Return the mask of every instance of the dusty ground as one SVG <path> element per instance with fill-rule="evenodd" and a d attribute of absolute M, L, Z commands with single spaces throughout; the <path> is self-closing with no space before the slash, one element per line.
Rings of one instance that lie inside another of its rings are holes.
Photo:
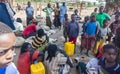
<path fill-rule="evenodd" d="M 56 44 L 61 48 L 63 48 L 64 44 L 64 40 L 62 30 L 57 29 L 55 34 L 51 35 L 50 38 L 54 38 L 58 40 L 57 41 L 55 44 Z M 72 59 L 79 56 L 79 58 L 83 57 L 84 55 L 85 59 L 87 59 L 87 61 L 91 58 L 89 57 L 88 57 L 83 54 L 81 54 L 83 55 L 79 54 L 79 51 L 80 47 L 79 49 L 80 45 L 80 35 L 77 40 L 77 42 L 76 51 L 75 49 L 76 53 L 75 55 L 71 57 Z M 22 18 L 23 22 L 24 26 L 25 24 L 26 26 L 25 21 L 26 18 L 25 11 L 20 11 L 16 13 L 15 18 L 19 17 Z M 88 9 L 84 9 L 82 12 L 81 16 L 82 18 L 86 15 L 90 15 L 90 14 L 93 10 L 93 8 L 86 8 Z M 17 47 L 16 52 L 17 56 L 16 54 L 14 61 L 16 64 L 17 60 L 20 50 L 20 48 L 18 48 Z M 77 74 L 75 68 L 71 69 L 71 70 L 70 74 Z M 42 13 L 42 17 L 45 17 L 45 13 L 43 11 Z M 70 17 L 70 14 L 74 13 L 70 11 L 68 13 Z M 80 24 L 80 28 L 81 26 L 83 24 Z M 39 15 L 39 10 L 38 13 Z M 91 55 L 91 57 L 92 57 L 92 56 Z"/>

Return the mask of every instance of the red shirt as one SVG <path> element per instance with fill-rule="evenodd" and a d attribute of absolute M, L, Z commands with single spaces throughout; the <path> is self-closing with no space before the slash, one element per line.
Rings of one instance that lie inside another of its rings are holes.
<path fill-rule="evenodd" d="M 23 36 L 27 36 L 32 33 L 36 31 L 36 29 L 37 29 L 35 24 L 31 24 L 25 28 L 23 32 Z"/>
<path fill-rule="evenodd" d="M 17 67 L 20 73 L 21 74 L 30 74 L 30 52 L 26 52 L 26 53 L 21 54 L 18 59 L 17 63 Z M 32 57 L 32 60 L 34 60 L 38 58 L 39 51 L 35 51 Z"/>

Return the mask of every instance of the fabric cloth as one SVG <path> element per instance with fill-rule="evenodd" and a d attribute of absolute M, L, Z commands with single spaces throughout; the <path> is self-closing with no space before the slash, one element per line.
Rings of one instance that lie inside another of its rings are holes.
<path fill-rule="evenodd" d="M 14 63 L 10 63 L 7 67 L 1 68 L 0 69 L 0 74 L 20 74 L 15 66 L 15 64 Z"/>
<path fill-rule="evenodd" d="M 79 24 L 77 22 L 73 21 L 71 21 L 68 26 L 68 36 L 73 38 L 77 38 L 79 34 Z"/>
<path fill-rule="evenodd" d="M 79 22 L 79 19 L 81 19 L 79 15 L 77 14 L 75 14 L 75 18 L 76 22 Z"/>
<path fill-rule="evenodd" d="M 96 15 L 96 19 L 99 23 L 101 28 L 102 26 L 103 28 L 103 21 L 106 19 L 110 19 L 110 16 L 106 13 L 99 13 Z"/>
<path fill-rule="evenodd" d="M 14 22 L 15 30 L 16 31 L 23 31 L 24 30 L 23 25 L 23 24 L 18 22 Z"/>
<path fill-rule="evenodd" d="M 64 18 L 64 16 L 67 12 L 67 7 L 65 6 L 61 6 L 60 9 L 60 20 L 61 24 L 63 24 Z"/>
<path fill-rule="evenodd" d="M 47 71 L 47 74 L 59 74 L 60 70 L 60 66 L 62 65 L 66 65 L 67 57 L 66 58 L 63 54 L 59 53 L 56 53 L 56 56 L 52 58 L 52 59 L 49 63 L 49 60 L 45 60 L 45 62 L 44 62 L 46 66 L 47 70 L 46 68 Z M 66 68 L 63 69 L 63 73 L 61 74 L 68 74 L 70 68 L 68 64 L 67 67 L 66 72 L 64 69 Z M 47 52 L 46 53 L 47 55 Z M 45 59 L 46 59 L 46 58 L 45 57 Z"/>
<path fill-rule="evenodd" d="M 37 29 L 35 24 L 32 24 L 28 26 L 24 29 L 23 33 L 22 33 L 24 37 L 30 36 L 28 35 L 37 31 L 35 30 Z"/>
<path fill-rule="evenodd" d="M 49 9 L 49 7 L 45 7 L 44 10 L 46 13 L 46 17 L 50 17 L 52 14 L 53 10 L 54 9 L 50 7 Z"/>
<path fill-rule="evenodd" d="M 91 36 L 94 36 L 96 33 L 98 27 L 98 23 L 96 22 L 90 22 L 90 20 L 87 24 L 86 33 L 87 34 Z"/>
<path fill-rule="evenodd" d="M 5 3 L 0 3 L 0 22 L 4 23 L 10 27 L 11 29 L 15 30 L 15 28 L 11 18 L 6 7 Z"/>
<path fill-rule="evenodd" d="M 91 68 L 95 68 L 97 71 L 99 68 L 98 62 L 99 60 L 97 58 L 93 58 L 87 63 L 86 67 L 87 69 Z"/>
<path fill-rule="evenodd" d="M 17 63 L 17 67 L 20 73 L 21 74 L 30 74 L 30 52 L 29 51 L 22 54 L 19 55 Z M 38 57 L 39 51 L 35 51 L 32 57 L 32 60 L 36 60 Z M 24 66 L 24 67 L 23 68 L 23 66 Z M 14 73 L 13 72 L 13 74 L 14 74 Z"/>
<path fill-rule="evenodd" d="M 69 37 L 69 42 L 73 42 L 75 45 L 77 38 Z"/>
<path fill-rule="evenodd" d="M 87 23 L 86 25 L 87 22 L 84 22 L 82 26 L 82 36 L 85 34 L 87 26 Z"/>

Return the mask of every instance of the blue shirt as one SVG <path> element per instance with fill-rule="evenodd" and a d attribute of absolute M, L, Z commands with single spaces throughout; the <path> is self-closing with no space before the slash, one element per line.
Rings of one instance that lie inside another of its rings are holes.
<path fill-rule="evenodd" d="M 0 22 L 4 23 L 10 27 L 11 29 L 15 30 L 15 28 L 13 24 L 12 19 L 11 19 L 6 7 L 7 6 L 3 3 L 0 3 Z"/>
<path fill-rule="evenodd" d="M 27 17 L 33 17 L 34 11 L 33 7 L 26 7 L 26 11 Z"/>
<path fill-rule="evenodd" d="M 77 22 L 73 21 L 71 21 L 68 26 L 68 36 L 71 37 L 76 38 L 78 36 L 79 32 L 79 24 Z"/>
<path fill-rule="evenodd" d="M 61 6 L 60 9 L 60 16 L 64 16 L 67 12 L 67 7 L 65 6 Z"/>
<path fill-rule="evenodd" d="M 97 26 L 97 22 L 90 22 L 90 20 L 87 24 L 86 33 L 91 36 L 94 36 L 96 34 Z"/>
<path fill-rule="evenodd" d="M 17 69 L 13 63 L 9 64 L 7 67 L 1 68 L 0 69 L 0 74 L 19 74 L 18 70 Z"/>

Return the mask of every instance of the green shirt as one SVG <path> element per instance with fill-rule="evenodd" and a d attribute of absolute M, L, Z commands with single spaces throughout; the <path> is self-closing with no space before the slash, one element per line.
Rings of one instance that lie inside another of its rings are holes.
<path fill-rule="evenodd" d="M 50 16 L 52 13 L 53 12 L 53 8 L 49 8 L 48 7 L 44 8 L 45 13 L 46 11 L 46 16 Z"/>
<path fill-rule="evenodd" d="M 102 13 L 98 13 L 96 17 L 96 18 L 100 25 L 100 27 L 103 27 L 103 21 L 106 19 L 110 19 L 110 16 L 108 14 L 104 13 L 100 14 Z"/>

